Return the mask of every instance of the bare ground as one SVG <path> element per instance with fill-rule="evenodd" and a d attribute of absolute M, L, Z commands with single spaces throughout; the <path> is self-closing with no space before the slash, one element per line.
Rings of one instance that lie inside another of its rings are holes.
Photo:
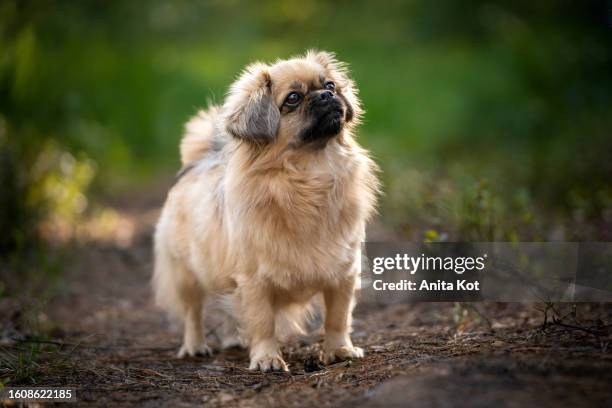
<path fill-rule="evenodd" d="M 42 361 L 36 374 L 11 384 L 76 387 L 79 405 L 106 406 L 284 406 L 416 406 L 420 407 L 473 406 L 612 406 L 612 309 L 609 305 L 583 304 L 561 321 L 542 327 L 544 313 L 535 305 L 505 304 L 478 304 L 462 307 L 446 303 L 411 304 L 387 306 L 360 303 L 355 312 L 354 342 L 366 350 L 364 360 L 343 362 L 324 367 L 317 360 L 321 336 L 317 334 L 288 343 L 282 350 L 290 367 L 290 374 L 263 374 L 247 370 L 248 354 L 243 350 L 230 350 L 210 357 L 176 360 L 175 355 L 179 345 L 179 332 L 152 306 L 149 281 L 152 264 L 151 251 L 151 231 L 163 194 L 129 197 L 115 203 L 123 215 L 134 222 L 133 239 L 126 245 L 93 242 L 75 248 L 75 256 L 63 279 L 64 288 L 44 312 L 45 318 L 54 323 L 50 340 L 23 338 L 4 348 L 15 353 L 36 342 L 53 346 L 61 361 L 46 364 Z"/>

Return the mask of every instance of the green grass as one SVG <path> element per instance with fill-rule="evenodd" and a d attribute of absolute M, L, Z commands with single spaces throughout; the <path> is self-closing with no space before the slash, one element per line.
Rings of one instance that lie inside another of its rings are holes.
<path fill-rule="evenodd" d="M 54 373 L 62 373 L 64 376 L 68 371 L 72 369 L 71 360 L 74 348 L 66 350 L 45 337 L 41 338 L 29 338 L 15 346 L 9 347 L 0 347 L 0 383 L 6 386 L 23 385 L 35 385 L 40 378 L 47 378 Z"/>

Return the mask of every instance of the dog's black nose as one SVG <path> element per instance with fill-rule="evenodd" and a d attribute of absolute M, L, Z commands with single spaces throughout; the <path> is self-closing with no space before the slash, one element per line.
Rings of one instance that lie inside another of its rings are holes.
<path fill-rule="evenodd" d="M 320 97 L 323 101 L 327 101 L 332 99 L 333 98 L 333 94 L 331 91 L 327 90 L 321 92 Z"/>

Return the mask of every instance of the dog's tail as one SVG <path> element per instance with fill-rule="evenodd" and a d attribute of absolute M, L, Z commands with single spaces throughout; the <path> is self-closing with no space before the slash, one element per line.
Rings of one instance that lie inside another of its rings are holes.
<path fill-rule="evenodd" d="M 300 304 L 290 305 L 278 311 L 275 318 L 275 335 L 280 341 L 284 342 L 295 336 L 305 335 L 310 331 L 314 329 L 321 324 L 322 320 L 321 301 L 316 297 L 304 304 Z"/>
<path fill-rule="evenodd" d="M 289 305 L 278 310 L 275 316 L 275 334 L 276 338 L 283 342 L 287 341 L 295 336 L 303 335 L 321 326 L 323 320 L 322 301 L 321 296 L 317 295 L 307 302 L 303 304 L 297 304 Z M 249 341 L 248 334 L 243 332 L 239 326 L 235 302 L 238 300 L 231 295 L 224 295 L 214 299 L 212 306 L 218 308 L 215 313 L 218 317 L 222 317 L 222 323 L 215 320 L 211 322 L 216 329 L 215 331 L 221 342 L 222 346 L 240 344 L 244 346 L 248 345 Z M 230 327 L 233 323 L 234 327 Z"/>
<path fill-rule="evenodd" d="M 181 141 L 180 148 L 180 153 L 182 165 L 185 166 L 199 159 L 208 152 L 216 149 L 215 143 L 221 142 L 215 139 L 215 124 L 219 109 L 217 106 L 212 106 L 207 110 L 200 110 L 186 125 L 185 130 L 185 134 Z"/>

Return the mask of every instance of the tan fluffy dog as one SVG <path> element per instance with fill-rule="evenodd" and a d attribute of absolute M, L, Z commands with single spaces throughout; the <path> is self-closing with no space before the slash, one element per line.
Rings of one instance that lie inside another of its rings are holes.
<path fill-rule="evenodd" d="M 224 297 L 231 310 L 225 317 L 223 345 L 235 345 L 237 332 L 250 349 L 250 369 L 287 371 L 278 342 L 280 319 L 298 327 L 309 303 L 315 294 L 322 293 L 325 307 L 325 338 L 322 348 L 323 361 L 329 362 L 339 359 L 363 357 L 363 351 L 353 345 L 349 336 L 355 287 L 360 273 L 360 246 L 365 237 L 365 223 L 374 211 L 378 183 L 373 162 L 353 138 L 353 129 L 362 112 L 353 82 L 348 78 L 346 69 L 331 53 L 310 51 L 306 55 L 268 65 L 260 63 L 250 65 L 232 86 L 222 107 L 213 107 L 190 120 L 181 147 L 181 158 L 184 166 L 178 181 L 169 194 L 156 230 L 154 285 L 157 303 L 185 321 L 184 340 L 179 353 L 180 357 L 210 352 L 203 340 L 203 307 L 205 299 Z"/>

